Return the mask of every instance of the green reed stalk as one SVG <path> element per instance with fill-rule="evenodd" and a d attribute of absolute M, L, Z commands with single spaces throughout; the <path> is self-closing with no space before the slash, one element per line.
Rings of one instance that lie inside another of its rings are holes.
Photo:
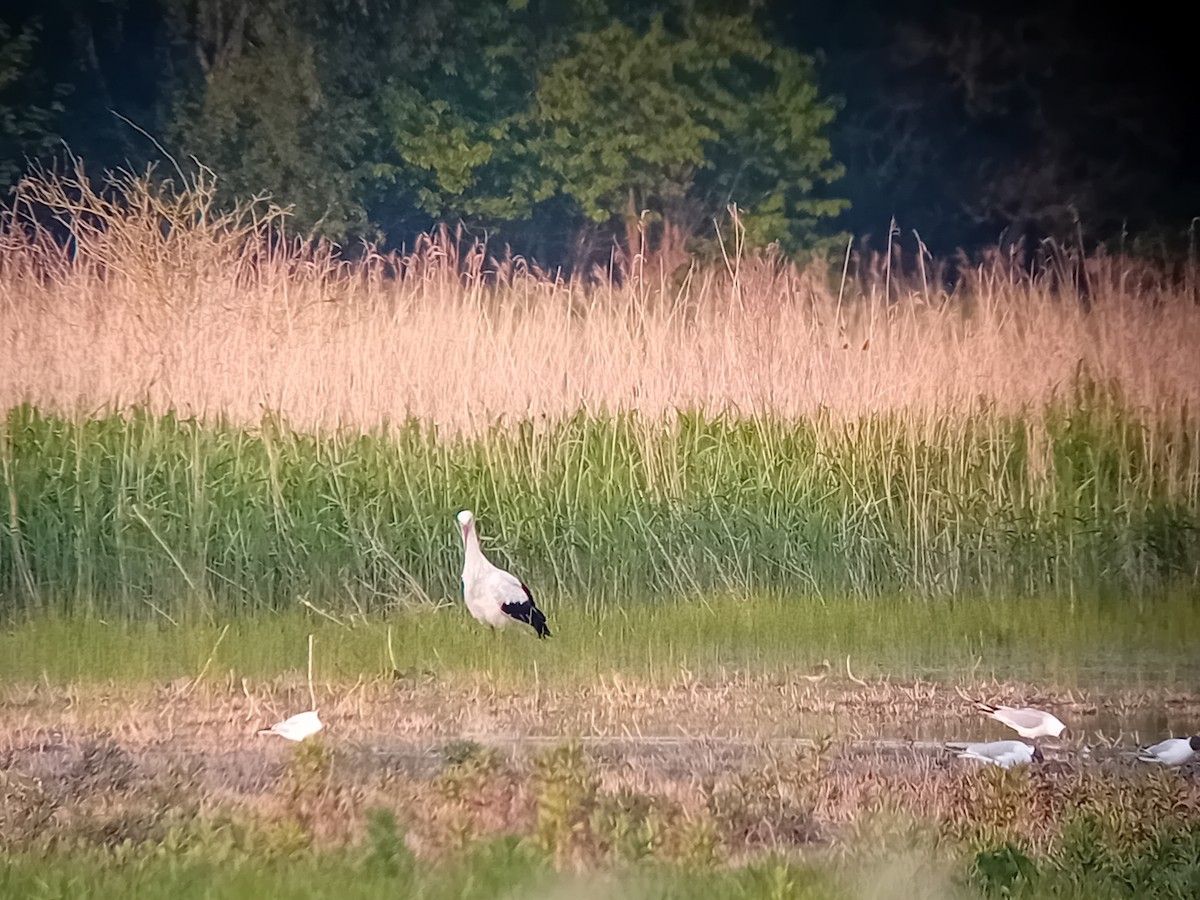
<path fill-rule="evenodd" d="M 1120 595 L 1193 583 L 1200 565 L 1200 434 L 1187 414 L 1138 416 L 1111 393 L 1086 384 L 1070 397 L 1020 419 L 989 410 L 928 421 L 891 413 L 853 421 L 715 417 L 683 412 L 670 422 L 650 422 L 633 415 L 577 415 L 555 423 L 497 427 L 479 437 L 446 439 L 414 420 L 371 433 L 301 434 L 268 416 L 256 430 L 141 413 L 71 420 L 19 406 L 7 415 L 0 492 L 7 502 L 0 526 L 0 588 L 5 608 L 209 617 L 223 610 L 289 608 L 302 598 L 331 608 L 366 611 L 457 596 L 461 548 L 452 517 L 460 507 L 476 509 L 487 549 L 497 563 L 515 568 L 544 598 L 570 596 L 591 604 L 725 592 L 766 591 L 868 597 L 901 593 L 928 596 L 1074 594 L 1099 591 Z"/>

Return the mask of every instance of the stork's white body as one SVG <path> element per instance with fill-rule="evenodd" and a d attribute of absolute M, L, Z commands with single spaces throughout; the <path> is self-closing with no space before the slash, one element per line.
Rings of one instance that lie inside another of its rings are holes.
<path fill-rule="evenodd" d="M 1200 749 L 1200 736 L 1186 738 L 1178 738 L 1168 739 L 1147 747 L 1142 750 L 1139 757 L 1141 761 L 1158 763 L 1170 766 L 1176 766 L 1181 765 L 1191 759 Z"/>
<path fill-rule="evenodd" d="M 1024 738 L 1033 739 L 1046 736 L 1059 737 L 1066 727 L 1064 723 L 1050 713 L 1033 708 L 1016 708 L 980 703 L 975 706 L 980 712 L 1013 729 Z"/>
<path fill-rule="evenodd" d="M 462 574 L 462 587 L 464 600 L 469 611 L 475 619 L 494 628 L 504 628 L 515 623 L 527 624 L 541 637 L 550 637 L 550 632 L 546 626 L 544 614 L 538 609 L 529 590 L 521 580 L 507 571 L 494 565 L 486 558 L 481 550 L 473 514 L 465 509 L 456 516 L 461 529 L 464 543 L 464 562 Z"/>
<path fill-rule="evenodd" d="M 496 628 L 504 628 L 517 621 L 503 612 L 502 605 L 508 602 L 523 602 L 526 598 L 522 583 L 510 573 L 494 566 L 484 558 L 483 564 L 487 566 L 487 571 L 477 572 L 469 576 L 464 570 L 463 579 L 463 594 L 468 609 L 477 620 Z"/>
<path fill-rule="evenodd" d="M 301 741 L 320 731 L 324 726 L 315 710 L 297 714 L 274 725 L 268 729 L 263 729 L 257 732 L 261 735 L 277 735 L 292 741 Z"/>
<path fill-rule="evenodd" d="M 1036 746 L 1015 740 L 1005 740 L 992 742 L 954 742 L 946 744 L 950 749 L 958 751 L 958 758 L 972 759 L 1006 768 L 1016 765 L 1025 765 L 1034 760 L 1041 761 L 1042 757 Z"/>

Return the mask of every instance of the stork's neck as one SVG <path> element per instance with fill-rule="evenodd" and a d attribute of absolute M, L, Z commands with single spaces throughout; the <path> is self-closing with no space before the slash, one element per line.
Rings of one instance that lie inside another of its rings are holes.
<path fill-rule="evenodd" d="M 463 528 L 463 535 L 465 552 L 464 561 L 464 573 L 487 562 L 481 550 L 474 521 L 470 524 Z"/>

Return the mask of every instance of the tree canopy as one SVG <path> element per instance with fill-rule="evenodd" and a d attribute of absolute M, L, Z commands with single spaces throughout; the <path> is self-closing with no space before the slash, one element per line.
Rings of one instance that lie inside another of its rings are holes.
<path fill-rule="evenodd" d="M 32 57 L 39 37 L 40 25 L 35 21 L 17 30 L 0 20 L 0 188 L 13 184 L 24 170 L 24 159 L 34 158 L 52 151 L 57 141 L 56 120 L 64 113 L 62 99 L 69 90 L 65 85 L 51 86 L 32 66 Z"/>
<path fill-rule="evenodd" d="M 819 223 L 836 215 L 845 204 L 827 189 L 840 175 L 825 132 L 834 110 L 820 95 L 814 60 L 768 39 L 750 7 L 730 15 L 687 0 L 654 4 L 574 0 L 551 2 L 434 0 L 161 0 L 162 6 L 141 8 L 140 19 L 152 20 L 157 70 L 165 88 L 155 114 L 139 124 L 182 158 L 194 158 L 215 171 L 229 196 L 269 195 L 291 206 L 297 227 L 335 237 L 399 238 L 440 221 L 458 222 L 518 242 L 532 230 L 585 236 L 570 243 L 577 257 L 609 241 L 628 242 L 637 224 L 680 242 L 710 233 L 732 203 L 738 205 L 750 241 L 798 250 L 819 240 Z M 94 31 L 93 17 L 60 0 Z M 18 48 L 12 70 L 25 60 Z"/>
<path fill-rule="evenodd" d="M 901 0 L 885 6 L 861 0 L 798 6 L 775 0 L 471 0 L 46 0 L 34 8 L 0 12 L 0 191 L 13 185 L 29 158 L 46 157 L 64 145 L 94 168 L 143 166 L 169 151 L 183 166 L 193 159 L 215 171 L 227 198 L 267 194 L 292 209 L 295 228 L 345 241 L 363 238 L 399 244 L 443 221 L 491 236 L 547 263 L 585 264 L 614 250 L 702 248 L 735 206 L 748 243 L 797 252 L 844 233 L 885 232 L 894 216 L 941 251 L 992 241 L 1015 220 L 1101 239 L 1134 225 L 1186 228 L 1200 191 L 1169 96 L 1158 88 L 1172 77 L 1170 46 L 1154 58 L 1138 29 L 1107 27 L 1065 6 L 994 11 L 980 3 Z"/>

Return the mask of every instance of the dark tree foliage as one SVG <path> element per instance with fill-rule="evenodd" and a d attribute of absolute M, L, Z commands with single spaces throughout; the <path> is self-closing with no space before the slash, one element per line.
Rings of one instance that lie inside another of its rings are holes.
<path fill-rule="evenodd" d="M 1189 124 L 1192 52 L 1162 19 L 1123 15 L 1084 3 L 1035 4 L 1021 0 L 999 6 L 972 2 L 901 0 L 886 5 L 860 0 L 830 5 L 827 17 L 778 3 L 773 20 L 783 41 L 824 53 L 824 86 L 839 96 L 841 106 L 832 135 L 835 157 L 846 166 L 847 177 L 839 186 L 852 203 L 843 224 L 855 233 L 885 235 L 892 216 L 941 252 L 995 243 L 1006 229 L 1073 242 L 1103 240 L 1165 227 L 1180 235 L 1200 209 L 1200 184 L 1194 163 L 1199 146 Z"/>
<path fill-rule="evenodd" d="M 53 148 L 66 144 L 72 151 L 98 166 L 142 165 L 156 151 L 146 137 L 121 119 L 121 115 L 152 131 L 160 128 L 170 103 L 169 45 L 159 0 L 36 0 L 25 5 L 17 4 L 2 8 L 0 25 L 13 34 L 33 36 L 27 51 L 27 67 L 21 81 L 8 87 L 9 102 L 24 109 L 20 115 L 37 117 L 42 135 L 39 157 L 46 161 Z M 0 143 L 1 162 L 24 169 L 24 159 L 13 155 L 7 142 Z M 0 58 L 11 53 L 11 41 L 0 34 Z"/>
<path fill-rule="evenodd" d="M 987 245 L 1014 233 L 1074 243 L 1185 234 L 1200 205 L 1186 29 L 1077 3 L 984 5 L 976 0 L 846 0 L 800 5 L 774 0 L 96 0 L 44 0 L 0 11 L 0 191 L 12 185 L 30 157 L 46 159 L 65 145 L 94 171 L 117 165 L 140 169 L 167 151 L 183 166 L 201 163 L 216 171 L 228 197 L 267 194 L 292 207 L 294 227 L 348 241 L 363 237 L 399 244 L 443 221 L 506 244 L 547 264 L 588 264 L 623 253 L 705 251 L 735 204 L 750 244 L 777 242 L 788 251 L 817 247 L 843 230 L 885 241 L 891 219 L 941 253 Z"/>
<path fill-rule="evenodd" d="M 820 240 L 820 223 L 845 205 L 825 188 L 840 175 L 825 134 L 833 112 L 820 98 L 812 59 L 765 39 L 751 9 L 681 0 L 640 3 L 600 0 L 166 0 L 145 8 L 136 0 L 115 0 L 90 8 L 77 0 L 52 0 L 73 34 L 58 41 L 77 62 L 63 71 L 78 84 L 89 83 L 79 113 L 96 135 L 72 145 L 86 159 L 111 164 L 153 155 L 149 132 L 185 164 L 189 158 L 214 170 L 229 197 L 268 194 L 292 207 L 295 227 L 336 238 L 405 238 L 440 221 L 458 222 L 558 260 L 584 264 L 613 245 L 645 253 L 647 233 L 660 248 L 710 236 L 731 205 L 737 205 L 749 241 L 799 250 Z M 138 64 L 129 63 L 128 43 L 136 32 L 145 44 Z M 540 234 L 574 235 L 556 246 L 530 237 Z"/>
<path fill-rule="evenodd" d="M 64 84 L 52 85 L 44 73 L 33 66 L 41 29 L 40 21 L 32 20 L 15 27 L 0 20 L 0 192 L 14 185 L 22 173 L 26 159 L 35 159 L 52 151 L 60 138 L 58 134 L 64 110 L 63 101 L 70 89 Z"/>

